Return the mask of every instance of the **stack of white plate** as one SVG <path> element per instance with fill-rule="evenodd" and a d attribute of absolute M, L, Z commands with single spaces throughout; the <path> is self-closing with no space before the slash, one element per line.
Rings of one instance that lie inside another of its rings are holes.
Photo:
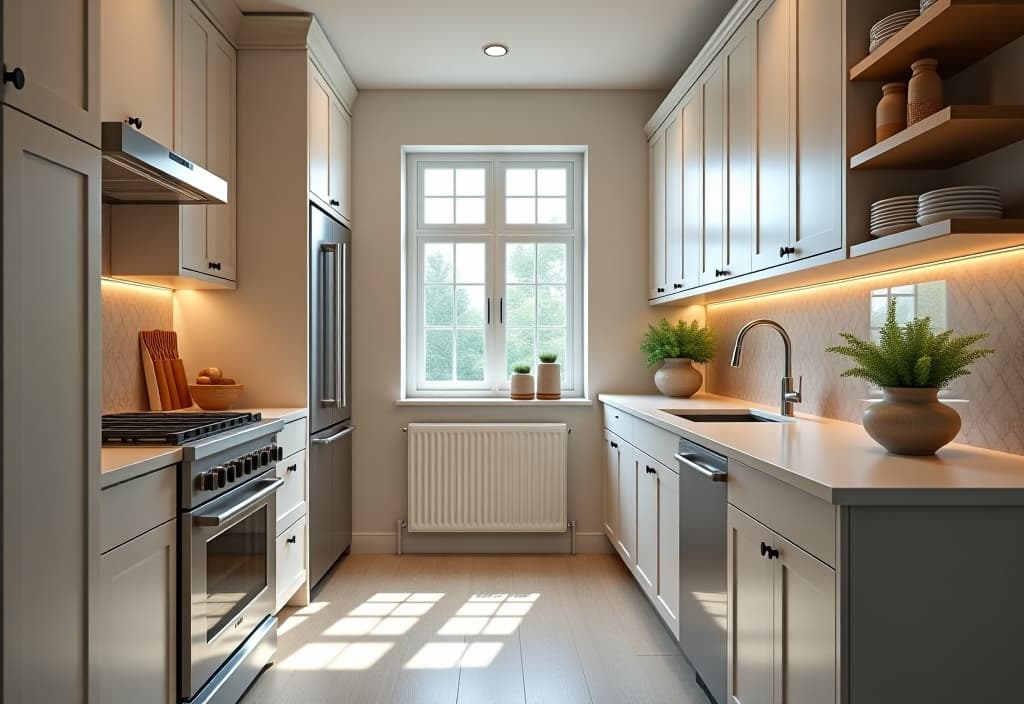
<path fill-rule="evenodd" d="M 871 27 L 869 38 L 869 53 L 873 52 L 892 36 L 898 32 L 919 16 L 920 12 L 918 9 L 900 11 L 884 18 Z"/>
<path fill-rule="evenodd" d="M 920 13 L 922 14 L 938 0 L 920 0 Z"/>
<path fill-rule="evenodd" d="M 870 208 L 870 234 L 877 237 L 892 234 L 917 227 L 918 195 L 907 195 L 884 199 L 872 204 Z"/>
<path fill-rule="evenodd" d="M 931 191 L 920 195 L 916 220 L 919 225 L 926 225 L 948 219 L 998 219 L 1002 217 L 1002 205 L 1000 189 L 988 186 L 958 186 Z"/>

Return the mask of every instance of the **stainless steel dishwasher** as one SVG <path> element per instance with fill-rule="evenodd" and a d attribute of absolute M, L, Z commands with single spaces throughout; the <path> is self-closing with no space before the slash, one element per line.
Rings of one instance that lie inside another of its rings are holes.
<path fill-rule="evenodd" d="M 696 670 L 698 683 L 715 704 L 726 704 L 727 670 L 727 546 L 726 506 L 727 458 L 691 441 L 681 438 L 676 456 L 680 469 L 680 604 L 679 608 L 680 646 Z"/>

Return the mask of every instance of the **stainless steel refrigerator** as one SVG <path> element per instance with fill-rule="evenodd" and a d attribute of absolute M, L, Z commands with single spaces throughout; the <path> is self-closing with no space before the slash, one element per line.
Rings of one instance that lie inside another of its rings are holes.
<path fill-rule="evenodd" d="M 308 471 L 309 489 L 309 553 L 311 586 L 319 582 L 341 556 L 350 549 L 352 536 L 352 437 L 350 385 L 350 317 L 351 231 L 311 202 L 310 207 L 310 411 L 310 437 Z"/>

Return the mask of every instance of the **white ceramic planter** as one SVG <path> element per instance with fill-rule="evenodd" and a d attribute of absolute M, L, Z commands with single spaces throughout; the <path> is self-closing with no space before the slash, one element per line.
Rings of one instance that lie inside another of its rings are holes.
<path fill-rule="evenodd" d="M 654 377 L 655 385 L 662 394 L 671 397 L 690 397 L 699 390 L 703 382 L 703 375 L 692 366 L 692 360 L 687 358 L 668 358 L 663 361 L 663 366 L 657 370 Z"/>
<path fill-rule="evenodd" d="M 510 380 L 510 397 L 515 400 L 532 400 L 535 395 L 534 376 L 530 374 L 513 373 Z"/>
<path fill-rule="evenodd" d="M 536 398 L 539 400 L 556 400 L 561 398 L 561 387 L 560 364 L 556 363 L 537 363 L 537 381 Z"/>

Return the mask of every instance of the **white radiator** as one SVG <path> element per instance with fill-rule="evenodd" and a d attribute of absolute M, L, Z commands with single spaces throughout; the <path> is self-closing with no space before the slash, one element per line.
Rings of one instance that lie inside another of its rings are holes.
<path fill-rule="evenodd" d="M 451 424 L 414 423 L 408 426 L 408 483 L 409 505 L 408 530 L 412 532 L 564 532 L 567 528 L 567 458 L 568 426 L 560 423 L 485 423 Z"/>

